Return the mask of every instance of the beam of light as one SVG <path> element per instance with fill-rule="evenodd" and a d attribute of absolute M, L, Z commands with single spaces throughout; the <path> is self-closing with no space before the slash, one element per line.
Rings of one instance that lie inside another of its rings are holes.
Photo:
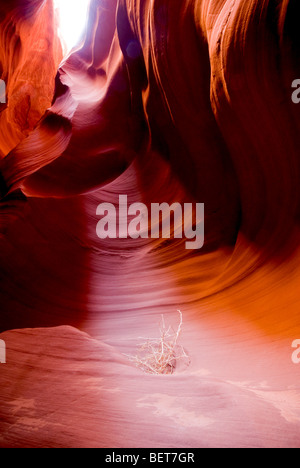
<path fill-rule="evenodd" d="M 66 55 L 79 43 L 83 36 L 88 20 L 88 13 L 90 2 L 90 0 L 54 0 L 54 6 L 57 12 L 59 24 L 58 29 L 58 33 L 63 45 L 64 55 Z"/>

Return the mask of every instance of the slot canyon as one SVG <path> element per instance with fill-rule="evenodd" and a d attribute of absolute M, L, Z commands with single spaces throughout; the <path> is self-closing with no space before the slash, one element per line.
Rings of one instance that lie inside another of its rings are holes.
<path fill-rule="evenodd" d="M 6 344 L 6 362 L 0 363 L 0 447 L 199 448 L 300 448 L 300 365 L 294 345 L 300 337 L 300 107 L 292 99 L 292 83 L 300 77 L 299 0 L 82 0 L 78 17 L 86 21 L 81 27 L 75 23 L 75 0 L 65 20 L 70 29 L 68 38 L 64 32 L 59 0 L 0 0 L 0 77 L 6 85 L 6 100 L 0 104 L 0 339 Z M 118 204 L 119 197 L 127 195 L 128 204 L 205 204 L 205 239 L 202 249 L 186 250 L 186 238 L 99 238 L 96 232 L 99 204 Z M 141 341 L 159 338 L 161 320 L 177 332 L 180 310 L 183 318 L 178 343 L 188 360 L 175 358 L 171 374 L 147 373 L 132 360 Z"/>

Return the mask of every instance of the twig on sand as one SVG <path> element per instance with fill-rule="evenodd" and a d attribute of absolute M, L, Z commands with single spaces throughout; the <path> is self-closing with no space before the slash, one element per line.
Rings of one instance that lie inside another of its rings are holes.
<path fill-rule="evenodd" d="M 142 370 L 146 373 L 159 375 L 164 374 L 172 374 L 175 370 L 177 361 L 181 360 L 185 360 L 188 366 L 190 362 L 189 357 L 182 346 L 177 344 L 182 331 L 183 319 L 182 312 L 178 310 L 180 317 L 180 322 L 176 331 L 175 331 L 170 327 L 166 327 L 164 316 L 162 315 L 160 329 L 160 338 L 156 339 L 150 339 L 140 338 L 147 340 L 138 346 L 138 355 L 125 355 L 131 362 L 135 363 L 136 367 Z"/>

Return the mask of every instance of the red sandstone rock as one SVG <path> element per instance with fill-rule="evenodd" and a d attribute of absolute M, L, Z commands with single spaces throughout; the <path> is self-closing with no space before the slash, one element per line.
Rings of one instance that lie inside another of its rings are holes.
<path fill-rule="evenodd" d="M 291 362 L 293 340 L 300 338 L 299 303 L 299 142 L 300 108 L 291 102 L 291 82 L 299 77 L 299 41 L 294 23 L 300 8 L 296 0 L 267 1 L 149 0 L 93 0 L 86 41 L 59 67 L 62 57 L 50 0 L 0 1 L 0 78 L 7 80 L 8 104 L 0 114 L 0 265 L 0 329 L 7 344 L 7 364 L 0 364 L 0 445 L 4 447 L 37 446 L 162 447 L 299 447 L 300 433 L 299 368 Z M 186 251 L 183 240 L 99 240 L 96 235 L 96 207 L 102 202 L 116 203 L 120 194 L 127 194 L 130 202 L 205 202 L 205 247 L 198 253 Z M 156 335 L 160 313 L 172 322 L 179 307 L 185 316 L 182 343 L 191 356 L 191 366 L 170 376 L 147 376 L 132 367 L 122 354 L 134 352 L 140 335 Z"/>

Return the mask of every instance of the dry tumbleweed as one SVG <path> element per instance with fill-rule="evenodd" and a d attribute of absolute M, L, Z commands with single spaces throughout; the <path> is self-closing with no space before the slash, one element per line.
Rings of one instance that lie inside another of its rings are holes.
<path fill-rule="evenodd" d="M 126 355 L 131 362 L 135 363 L 136 367 L 142 370 L 146 373 L 155 374 L 171 374 L 175 371 L 176 363 L 180 360 L 185 360 L 187 365 L 191 362 L 184 349 L 178 342 L 182 330 L 183 320 L 182 313 L 178 310 L 180 317 L 180 322 L 176 331 L 173 330 L 171 326 L 167 328 L 165 322 L 163 314 L 160 327 L 160 338 L 154 339 L 148 339 L 143 343 L 139 345 L 137 356 Z"/>

